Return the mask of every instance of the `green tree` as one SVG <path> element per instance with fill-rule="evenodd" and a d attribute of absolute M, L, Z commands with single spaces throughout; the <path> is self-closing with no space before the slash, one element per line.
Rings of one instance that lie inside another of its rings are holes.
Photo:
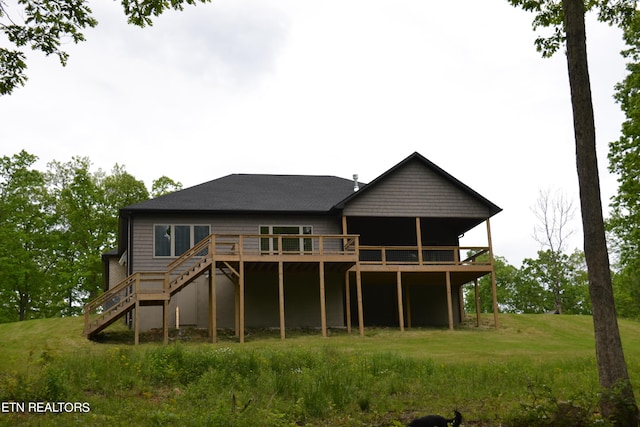
<path fill-rule="evenodd" d="M 75 157 L 68 163 L 52 162 L 49 166 L 50 190 L 57 200 L 56 206 L 57 220 L 61 230 L 57 271 L 59 282 L 58 290 L 66 295 L 66 314 L 75 314 L 79 312 L 84 301 L 97 295 L 102 290 L 102 267 L 101 254 L 115 245 L 118 227 L 117 214 L 120 207 L 148 199 L 148 192 L 143 182 L 137 180 L 121 166 L 115 165 L 110 175 L 106 175 L 103 171 L 91 172 L 91 161 L 85 157 Z"/>
<path fill-rule="evenodd" d="M 93 16 L 86 0 L 20 0 L 13 3 L 0 1 L 0 30 L 5 36 L 11 47 L 0 47 L 0 95 L 10 94 L 16 87 L 24 85 L 27 79 L 26 71 L 27 67 L 25 48 L 40 51 L 46 55 L 56 55 L 63 66 L 67 63 L 69 56 L 62 48 L 63 44 L 71 41 L 78 43 L 85 40 L 83 32 L 88 28 L 94 27 L 99 23 Z M 129 23 L 142 27 L 152 24 L 152 17 L 157 17 L 167 9 L 182 10 L 185 5 L 194 5 L 198 2 L 206 3 L 211 0 L 122 0 L 121 2 Z"/>
<path fill-rule="evenodd" d="M 153 181 L 151 193 L 153 198 L 156 198 L 182 189 L 182 184 L 179 182 L 177 182 L 166 176 L 161 176 L 161 177 Z"/>
<path fill-rule="evenodd" d="M 640 270 L 627 266 L 622 270 L 615 273 L 613 277 L 614 291 L 617 313 L 622 317 L 640 319 Z"/>
<path fill-rule="evenodd" d="M 510 309 L 510 299 L 516 287 L 516 277 L 518 272 L 517 268 L 509 264 L 506 258 L 498 256 L 494 256 L 494 268 L 496 279 L 496 287 L 497 297 L 500 309 L 505 312 L 512 312 Z M 485 275 L 478 280 L 478 294 L 481 313 L 493 313 L 492 281 L 490 275 Z M 467 287 L 465 291 L 465 310 L 468 312 L 476 312 L 475 295 L 475 290 L 471 287 Z M 484 255 L 478 258 L 479 263 L 488 261 L 488 255 Z"/>
<path fill-rule="evenodd" d="M 591 314 L 591 306 L 589 298 L 587 274 L 585 269 L 584 254 L 579 250 L 570 255 L 555 252 L 551 250 L 539 251 L 537 259 L 525 258 L 516 278 L 516 288 L 511 299 L 514 312 L 521 313 L 541 313 L 554 312 L 560 314 L 557 307 L 563 307 L 563 312 L 567 314 Z"/>
<path fill-rule="evenodd" d="M 64 163 L 56 161 L 49 164 L 50 191 L 56 198 L 56 206 L 57 220 L 61 231 L 57 269 L 59 284 L 58 291 L 67 297 L 58 299 L 58 301 L 66 300 L 66 314 L 72 315 L 80 312 L 80 302 L 88 295 L 95 295 L 101 286 L 101 268 L 100 255 L 108 238 L 108 221 L 103 209 L 105 194 L 100 184 L 104 177 L 102 171 L 94 174 L 90 171 L 91 161 L 85 157 L 75 157 L 69 162 Z"/>
<path fill-rule="evenodd" d="M 76 314 L 80 312 L 85 301 L 101 292 L 103 283 L 101 255 L 115 246 L 117 240 L 119 208 L 150 198 L 145 183 L 136 179 L 117 163 L 109 174 L 91 171 L 91 161 L 85 157 L 74 157 L 68 162 L 51 161 L 46 172 L 38 171 L 33 167 L 38 157 L 23 151 L 11 157 L 5 156 L 0 159 L 0 322 Z M 165 182 L 174 183 L 170 178 L 164 177 Z"/>
<path fill-rule="evenodd" d="M 563 253 L 554 255 L 550 250 L 538 251 L 538 257 L 524 259 L 521 268 L 510 265 L 505 258 L 498 256 L 494 260 L 497 294 L 500 310 L 507 313 L 544 313 L 556 311 L 557 307 L 557 299 L 560 298 L 565 313 L 572 314 L 591 314 L 591 309 L 588 291 L 588 283 L 584 255 L 580 250 L 568 255 Z M 491 276 L 487 275 L 480 278 L 478 285 L 481 313 L 492 313 Z M 473 287 L 467 287 L 465 297 L 465 310 L 469 312 L 476 312 L 475 295 Z M 559 294 L 556 288 L 558 270 L 562 279 L 559 288 Z"/>
<path fill-rule="evenodd" d="M 598 171 L 594 117 L 588 66 L 586 42 L 585 13 L 593 8 L 598 11 L 600 20 L 626 27 L 631 17 L 636 14 L 636 1 L 598 1 L 568 0 L 508 0 L 511 4 L 535 13 L 534 27 L 552 27 L 553 36 L 539 38 L 536 44 L 544 56 L 550 56 L 564 44 L 566 49 L 572 108 L 576 151 L 576 158 L 584 239 L 584 248 L 589 278 L 589 289 L 592 306 L 599 380 L 601 387 L 606 391 L 600 403 L 603 416 L 613 418 L 616 425 L 636 427 L 638 422 L 638 410 L 629 377 L 618 328 L 605 233 Z"/>
<path fill-rule="evenodd" d="M 105 220 L 105 226 L 108 231 L 106 236 L 106 240 L 103 244 L 104 250 L 114 248 L 117 242 L 118 220 L 118 213 L 120 208 L 149 199 L 149 193 L 143 181 L 137 179 L 126 171 L 125 167 L 116 164 L 109 175 L 105 176 L 99 183 L 103 189 L 104 193 L 104 198 L 99 208 L 102 212 L 102 216 Z"/>
<path fill-rule="evenodd" d="M 617 174 L 618 188 L 611 204 L 612 211 L 607 225 L 614 238 L 616 252 L 618 257 L 617 272 L 614 277 L 614 289 L 618 313 L 623 316 L 640 318 L 640 282 L 638 278 L 640 271 L 640 179 L 640 111 L 638 107 L 640 103 L 640 17 L 637 13 L 623 32 L 627 48 L 621 54 L 629 61 L 626 66 L 628 73 L 624 80 L 617 85 L 615 97 L 626 117 L 622 125 L 620 139 L 609 143 L 609 170 Z"/>
<path fill-rule="evenodd" d="M 48 316 L 53 286 L 49 273 L 55 266 L 55 257 L 50 250 L 54 243 L 55 227 L 52 212 L 52 199 L 47 191 L 44 174 L 32 168 L 38 158 L 24 151 L 11 157 L 5 156 L 0 159 L 0 321 L 11 321 Z"/>

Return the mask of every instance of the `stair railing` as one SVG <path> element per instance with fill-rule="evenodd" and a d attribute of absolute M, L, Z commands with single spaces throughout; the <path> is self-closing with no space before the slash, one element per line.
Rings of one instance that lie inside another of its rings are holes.
<path fill-rule="evenodd" d="M 98 325 L 115 311 L 129 303 L 135 296 L 139 287 L 140 277 L 140 273 L 134 273 L 93 300 L 87 303 L 84 308 L 85 318 L 85 334 L 89 333 L 91 326 Z M 91 315 L 99 315 L 92 319 Z"/>
<path fill-rule="evenodd" d="M 164 279 L 164 288 L 166 292 L 168 292 L 172 283 L 187 272 L 190 268 L 204 257 L 211 257 L 214 238 L 212 234 L 203 239 L 169 264 L 166 269 Z"/>

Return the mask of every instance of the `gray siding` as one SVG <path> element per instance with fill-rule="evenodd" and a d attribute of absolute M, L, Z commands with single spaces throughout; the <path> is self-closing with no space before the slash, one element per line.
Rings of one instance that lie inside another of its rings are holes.
<path fill-rule="evenodd" d="M 485 218 L 490 216 L 489 208 L 472 196 L 438 174 L 417 161 L 413 161 L 386 177 L 369 191 L 365 191 L 346 205 L 343 213 L 347 216 L 381 216 L 414 217 L 467 218 Z"/>
<path fill-rule="evenodd" d="M 176 308 L 179 308 L 180 322 L 181 327 L 195 326 L 202 328 L 208 328 L 208 304 L 209 298 L 208 279 L 204 276 L 197 279 L 172 297 L 169 305 L 168 318 L 170 328 L 176 328 Z M 217 316 L 218 328 L 232 329 L 235 323 L 234 304 L 234 285 L 224 275 L 217 273 L 216 278 Z M 155 328 L 162 328 L 162 307 L 154 307 L 142 306 L 140 310 L 140 330 L 147 330 Z"/>
<path fill-rule="evenodd" d="M 164 216 L 135 219 L 133 223 L 133 271 L 163 271 L 174 258 L 153 257 L 153 224 L 188 224 L 209 225 L 213 234 L 259 234 L 260 225 L 312 226 L 314 234 L 341 234 L 341 220 L 337 217 L 260 216 L 200 217 L 183 215 L 170 217 Z M 287 327 L 314 327 L 320 325 L 319 279 L 317 274 L 285 274 L 285 319 Z M 249 274 L 246 279 L 246 327 L 277 327 L 279 323 L 277 274 Z M 171 299 L 168 316 L 170 327 L 175 327 L 176 307 L 180 307 L 180 324 L 207 328 L 208 316 L 208 279 L 203 276 L 184 288 Z M 235 324 L 235 307 L 234 286 L 221 272 L 216 273 L 217 319 L 218 328 L 233 328 Z M 326 274 L 327 321 L 329 326 L 344 326 L 342 298 L 343 275 Z M 162 328 L 162 307 L 140 307 L 140 329 Z"/>
<path fill-rule="evenodd" d="M 120 265 L 117 258 L 110 258 L 108 262 L 109 289 L 110 288 L 116 285 L 127 277 L 126 270 L 126 266 Z"/>
<path fill-rule="evenodd" d="M 306 327 L 318 327 L 321 323 L 319 275 L 311 273 L 292 273 L 286 272 L 284 280 L 285 312 L 285 324 L 287 328 Z M 245 294 L 245 323 L 247 328 L 260 327 L 279 327 L 278 274 L 254 273 L 247 275 Z M 176 325 L 176 307 L 179 307 L 180 325 L 184 327 L 191 326 L 208 328 L 208 302 L 209 298 L 208 279 L 202 276 L 184 288 L 171 299 L 168 315 L 169 327 L 173 329 Z M 235 302 L 234 285 L 219 271 L 216 275 L 216 316 L 218 328 L 233 329 L 235 324 Z M 344 327 L 344 310 L 342 295 L 344 283 L 343 274 L 327 273 L 325 293 L 326 299 L 327 321 L 328 327 Z M 162 307 L 140 307 L 140 329 L 145 330 L 162 327 Z"/>
<path fill-rule="evenodd" d="M 131 272 L 142 271 L 162 271 L 174 258 L 161 257 L 157 258 L 153 256 L 153 228 L 155 224 L 188 224 L 209 225 L 212 234 L 259 234 L 259 226 L 268 225 L 313 226 L 313 234 L 342 234 L 341 223 L 338 217 L 319 216 L 315 217 L 289 216 L 243 216 L 239 215 L 231 217 L 197 217 L 186 215 L 168 217 L 164 216 L 152 217 L 141 219 L 135 218 L 133 224 L 133 239 L 132 260 L 133 268 Z"/>

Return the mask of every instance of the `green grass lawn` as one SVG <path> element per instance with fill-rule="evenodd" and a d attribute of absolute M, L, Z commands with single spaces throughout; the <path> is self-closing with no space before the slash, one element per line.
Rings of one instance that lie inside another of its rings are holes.
<path fill-rule="evenodd" d="M 267 426 L 404 426 L 414 417 L 434 412 L 449 416 L 455 407 L 463 413 L 466 426 L 493 426 L 575 425 L 554 419 L 568 403 L 582 412 L 576 425 L 607 425 L 597 418 L 598 387 L 592 321 L 590 316 L 524 315 L 500 315 L 500 327 L 464 325 L 453 331 L 441 329 L 413 329 L 402 332 L 392 329 L 365 329 L 365 337 L 334 330 L 327 339 L 314 332 L 288 332 L 288 339 L 281 341 L 277 332 L 249 331 L 245 344 L 239 344 L 232 336 L 221 334 L 219 344 L 206 344 L 198 334 L 181 333 L 169 346 L 164 346 L 151 335 L 144 335 L 142 345 L 132 346 L 132 332 L 115 324 L 100 342 L 87 341 L 82 334 L 83 318 L 46 319 L 0 325 L 0 402 L 43 402 L 85 403 L 69 412 L 40 414 L 0 412 L 0 425 L 88 425 Z M 640 323 L 621 320 L 620 325 L 627 362 L 637 398 L 640 394 Z"/>

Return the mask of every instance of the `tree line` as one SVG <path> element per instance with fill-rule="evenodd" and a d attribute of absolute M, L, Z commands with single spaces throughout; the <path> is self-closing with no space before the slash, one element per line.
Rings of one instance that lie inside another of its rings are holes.
<path fill-rule="evenodd" d="M 127 172 L 124 166 L 116 164 L 109 174 L 101 170 L 92 173 L 89 157 L 74 157 L 68 162 L 52 161 L 43 172 L 34 167 L 38 157 L 23 150 L 17 154 L 0 158 L 0 323 L 37 318 L 63 316 L 78 314 L 87 300 L 101 293 L 103 283 L 101 254 L 114 248 L 117 244 L 118 212 L 122 207 L 181 188 L 181 184 L 163 176 L 154 181 L 150 192 L 144 183 Z"/>
<path fill-rule="evenodd" d="M 534 257 L 524 259 L 520 267 L 513 266 L 504 256 L 494 256 L 494 266 L 498 304 L 500 312 L 538 314 L 543 313 L 592 315 L 588 273 L 584 252 L 578 249 L 568 251 L 564 243 L 572 231 L 565 228 L 571 215 L 571 206 L 562 197 L 553 201 L 553 209 L 541 211 L 534 209 L 540 222 L 535 228 L 534 237 L 540 244 L 541 248 Z M 612 204 L 611 213 L 607 222 L 609 247 L 613 257 L 612 272 L 613 290 L 617 315 L 624 318 L 640 319 L 640 253 L 628 249 L 640 246 L 640 241 L 631 242 L 631 238 L 640 228 L 640 222 L 633 222 L 625 215 L 624 220 L 630 228 L 617 226 L 621 219 L 616 200 L 624 199 L 619 191 Z M 478 279 L 479 312 L 488 313 L 493 312 L 491 275 Z M 465 292 L 465 309 L 469 312 L 476 312 L 475 287 L 466 287 Z M 538 208 L 548 201 L 548 193 L 542 193 L 535 206 Z M 478 261 L 488 261 L 487 257 Z M 552 224 L 558 228 L 552 230 Z"/>
<path fill-rule="evenodd" d="M 0 323 L 36 318 L 74 315 L 79 313 L 84 303 L 101 292 L 103 268 L 101 255 L 117 246 L 118 212 L 122 207 L 180 189 L 182 185 L 165 176 L 155 179 L 150 190 L 121 166 L 116 164 L 109 173 L 100 170 L 92 172 L 90 158 L 76 156 L 67 162 L 53 161 L 44 172 L 34 168 L 37 159 L 35 155 L 22 151 L 12 156 L 5 156 L 0 159 Z M 572 232 L 566 225 L 573 216 L 573 206 L 564 194 L 541 191 L 532 209 L 538 219 L 533 235 L 542 248 L 534 257 L 524 259 L 520 267 L 512 266 L 505 257 L 496 256 L 494 262 L 500 311 L 511 313 L 546 313 L 591 314 L 587 270 L 583 251 L 567 252 L 565 242 Z M 637 251 L 629 251 L 626 242 L 634 235 L 628 231 L 640 229 L 640 224 L 622 216 L 619 205 L 624 199 L 619 191 L 609 220 L 611 247 L 618 256 L 613 270 L 614 286 L 618 314 L 624 317 L 640 318 L 640 285 L 635 282 L 640 261 Z M 492 312 L 491 277 L 485 276 L 479 280 L 480 310 L 484 312 Z M 468 286 L 465 301 L 468 312 L 476 311 L 474 289 Z M 617 226 L 624 219 L 628 227 Z"/>

